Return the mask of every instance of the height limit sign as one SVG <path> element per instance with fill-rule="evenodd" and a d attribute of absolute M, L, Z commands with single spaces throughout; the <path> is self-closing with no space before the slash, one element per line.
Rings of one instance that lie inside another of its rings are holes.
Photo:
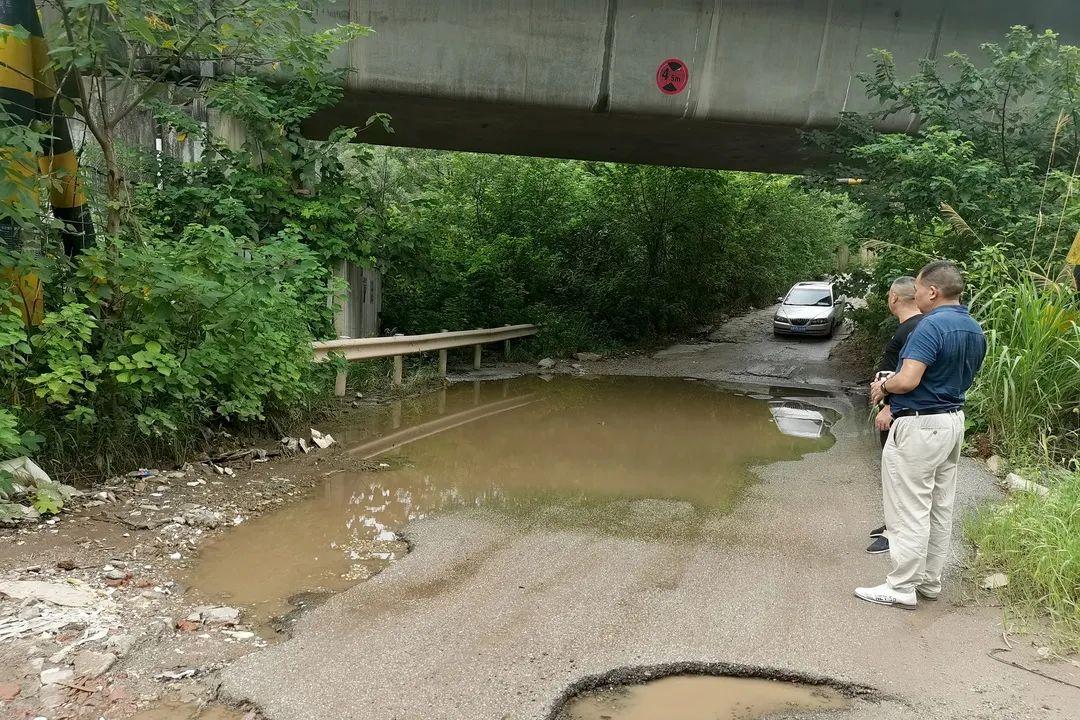
<path fill-rule="evenodd" d="M 667 95 L 675 95 L 681 93 L 689 82 L 689 70 L 685 63 L 676 58 L 670 58 L 663 61 L 658 68 L 656 74 L 656 85 L 661 92 Z"/>

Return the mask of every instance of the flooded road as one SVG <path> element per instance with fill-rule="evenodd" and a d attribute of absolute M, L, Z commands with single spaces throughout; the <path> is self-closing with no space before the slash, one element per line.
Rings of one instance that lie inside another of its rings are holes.
<path fill-rule="evenodd" d="M 754 720 L 782 712 L 846 709 L 851 703 L 834 689 L 766 679 L 699 676 L 673 676 L 644 684 L 604 690 L 572 700 L 564 710 L 561 720 Z"/>
<path fill-rule="evenodd" d="M 246 606 L 260 623 L 367 578 L 407 550 L 394 533 L 412 520 L 468 508 L 484 508 L 523 524 L 547 523 L 628 536 L 685 535 L 705 516 L 730 511 L 751 479 L 750 466 L 799 457 L 832 446 L 830 413 L 805 401 L 723 391 L 702 382 L 654 378 L 531 378 L 458 385 L 430 395 L 372 408 L 347 427 L 330 429 L 351 458 L 328 475 L 323 486 L 305 499 L 228 531 L 205 547 L 188 581 L 199 597 Z M 656 523 L 655 503 L 664 503 L 666 522 Z"/>

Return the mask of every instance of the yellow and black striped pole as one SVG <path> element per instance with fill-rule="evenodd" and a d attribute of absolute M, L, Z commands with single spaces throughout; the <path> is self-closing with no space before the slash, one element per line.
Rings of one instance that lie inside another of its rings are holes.
<path fill-rule="evenodd" d="M 65 251 L 72 256 L 93 241 L 93 226 L 77 172 L 77 163 L 65 117 L 58 107 L 56 79 L 49 63 L 47 48 L 38 14 L 33 0 L 0 0 L 0 68 L 0 100 L 10 122 L 25 125 L 38 123 L 49 131 L 36 157 L 24 157 L 14 148 L 0 148 L 6 179 L 13 184 L 25 183 L 36 202 L 37 174 L 48 178 L 50 201 L 54 216 L 64 224 L 61 235 Z M 39 322 L 43 311 L 41 284 L 35 276 L 21 276 L 9 269 L 5 275 L 22 301 L 24 318 L 29 325 Z M 21 243 L 19 229 L 11 219 L 0 222 L 0 241 L 12 249 L 18 249 Z M 15 198 L 4 198 L 4 202 L 17 202 Z"/>

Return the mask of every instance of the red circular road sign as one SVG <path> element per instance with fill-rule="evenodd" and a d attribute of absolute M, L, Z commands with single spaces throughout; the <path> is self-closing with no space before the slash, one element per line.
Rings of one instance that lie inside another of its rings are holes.
<path fill-rule="evenodd" d="M 684 62 L 676 58 L 670 58 L 663 61 L 657 69 L 656 78 L 656 84 L 660 91 L 668 96 L 678 94 L 684 90 L 689 80 L 689 70 Z"/>

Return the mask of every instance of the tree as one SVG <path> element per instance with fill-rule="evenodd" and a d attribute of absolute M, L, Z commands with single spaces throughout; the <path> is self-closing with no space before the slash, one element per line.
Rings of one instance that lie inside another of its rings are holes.
<path fill-rule="evenodd" d="M 56 92 L 67 90 L 64 109 L 83 123 L 100 148 L 105 178 L 106 233 L 115 236 L 130 208 L 129 183 L 120 155 L 118 132 L 125 120 L 141 107 L 167 111 L 196 97 L 209 98 L 222 83 L 242 88 L 238 79 L 271 73 L 305 84 L 312 92 L 331 93 L 340 74 L 329 70 L 330 54 L 341 45 L 371 30 L 354 23 L 314 31 L 314 4 L 290 0 L 223 0 L 188 2 L 181 0 L 48 0 L 49 55 L 58 77 Z M 165 121 L 175 120 L 176 112 L 166 113 Z"/>
<path fill-rule="evenodd" d="M 873 52 L 874 71 L 861 76 L 870 97 L 881 101 L 881 110 L 867 115 L 846 115 L 837 132 L 813 134 L 812 140 L 840 155 L 840 165 L 818 180 L 841 175 L 865 178 L 865 184 L 850 187 L 851 195 L 867 207 L 866 237 L 910 250 L 906 262 L 916 262 L 918 258 L 944 256 L 963 261 L 984 244 L 1002 242 L 1013 256 L 1035 259 L 1042 266 L 1058 261 L 1080 220 L 1080 211 L 1072 200 L 1075 176 L 1080 157 L 1080 48 L 1061 44 L 1050 30 L 1037 35 L 1023 25 L 1011 28 L 1004 43 L 982 44 L 982 64 L 957 51 L 947 55 L 944 64 L 927 58 L 916 75 L 906 80 L 898 79 L 891 54 L 884 49 Z M 910 134 L 876 132 L 874 122 L 896 114 L 918 116 L 920 129 Z M 941 215 L 945 205 L 953 212 Z"/>

